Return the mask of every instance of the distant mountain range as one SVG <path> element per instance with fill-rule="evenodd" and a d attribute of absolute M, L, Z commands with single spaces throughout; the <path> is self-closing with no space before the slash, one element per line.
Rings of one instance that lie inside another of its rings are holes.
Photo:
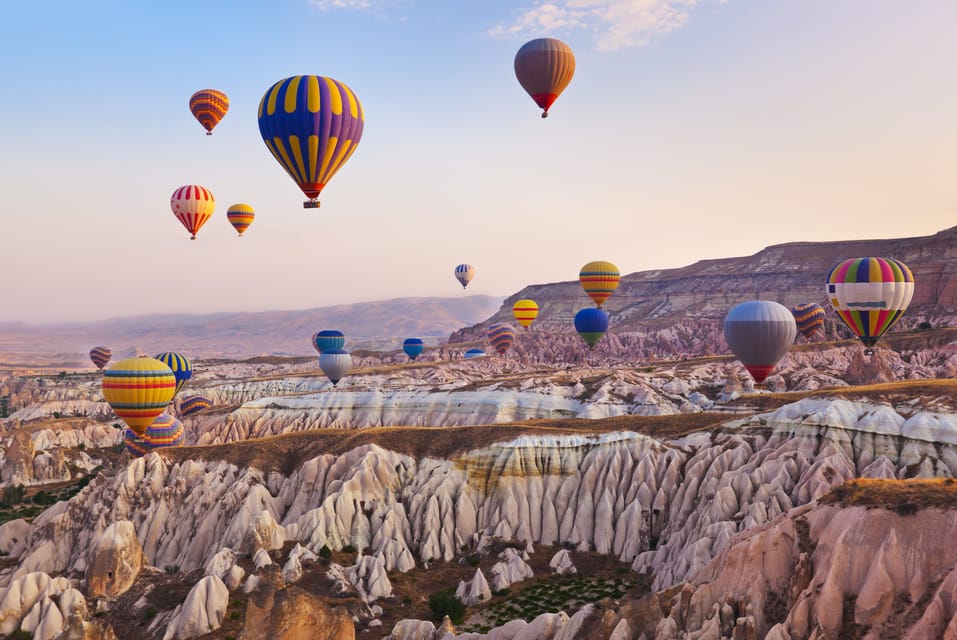
<path fill-rule="evenodd" d="M 501 297 L 475 295 L 451 298 L 439 297 L 404 298 L 293 311 L 218 313 L 205 315 L 173 314 L 124 317 L 97 322 L 32 325 L 21 323 L 0 323 L 0 362 L 52 362 L 51 358 L 66 365 L 77 361 L 86 367 L 88 350 L 97 345 L 109 346 L 114 352 L 114 357 L 133 355 L 138 349 L 150 353 L 167 350 L 179 351 L 192 357 L 244 357 L 260 355 L 316 355 L 310 346 L 310 335 L 321 329 L 338 329 L 348 335 L 346 349 L 398 349 L 405 337 L 420 337 L 430 344 L 442 342 L 452 331 L 481 321 L 500 307 Z"/>
<path fill-rule="evenodd" d="M 751 299 L 773 300 L 790 307 L 802 302 L 815 302 L 828 308 L 824 282 L 833 265 L 846 258 L 873 256 L 897 258 L 907 264 L 915 276 L 915 295 L 898 328 L 914 327 L 920 321 L 929 321 L 936 327 L 957 321 L 957 226 L 930 236 L 895 239 L 824 242 L 797 242 L 771 246 L 751 256 L 699 261 L 683 268 L 638 272 L 623 276 L 619 287 L 603 308 L 611 314 L 609 333 L 596 347 L 594 357 L 631 360 L 676 354 L 697 355 L 725 352 L 721 329 L 724 316 L 733 305 Z M 529 360 L 576 362 L 583 346 L 572 325 L 576 311 L 593 305 L 576 280 L 527 287 L 507 298 L 496 313 L 477 325 L 453 333 L 450 343 L 482 340 L 489 325 L 498 322 L 514 323 L 511 306 L 521 298 L 537 300 L 541 311 L 530 332 L 522 332 L 513 348 Z M 834 314 L 829 311 L 827 323 L 829 337 L 849 337 Z"/>

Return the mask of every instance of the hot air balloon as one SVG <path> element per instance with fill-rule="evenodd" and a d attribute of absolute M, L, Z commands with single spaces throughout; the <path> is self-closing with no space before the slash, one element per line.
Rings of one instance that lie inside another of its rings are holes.
<path fill-rule="evenodd" d="M 229 100 L 225 93 L 212 89 L 205 89 L 196 92 L 190 97 L 189 108 L 193 115 L 207 131 L 206 135 L 212 135 L 213 128 L 222 120 L 229 108 Z"/>
<path fill-rule="evenodd" d="M 109 348 L 101 346 L 97 346 L 90 351 L 89 356 L 91 360 L 97 368 L 98 370 L 102 370 L 109 361 L 111 359 L 112 353 Z"/>
<path fill-rule="evenodd" d="M 856 334 L 865 346 L 865 353 L 869 355 L 880 337 L 898 321 L 909 305 L 914 293 L 914 278 L 908 267 L 896 259 L 867 257 L 844 260 L 833 267 L 827 278 L 827 292 L 831 305 L 845 324 Z"/>
<path fill-rule="evenodd" d="M 334 387 L 347 374 L 352 365 L 352 360 L 350 354 L 344 350 L 340 349 L 334 349 L 322 352 L 319 358 L 320 367 L 330 380 Z"/>
<path fill-rule="evenodd" d="M 515 332 L 508 324 L 493 324 L 488 328 L 487 336 L 494 349 L 501 355 L 505 354 L 512 344 L 515 338 Z"/>
<path fill-rule="evenodd" d="M 587 344 L 591 350 L 607 331 L 609 322 L 609 314 L 601 309 L 593 308 L 587 308 L 579 310 L 574 319 L 574 323 L 576 330 Z"/>
<path fill-rule="evenodd" d="M 484 357 L 488 354 L 482 349 L 477 348 L 473 348 L 466 351 L 464 355 L 465 358 L 468 359 Z"/>
<path fill-rule="evenodd" d="M 213 213 L 215 205 L 215 201 L 212 193 L 204 187 L 197 185 L 186 185 L 175 190 L 171 196 L 170 205 L 175 216 L 192 235 L 191 239 L 195 240 L 198 232 Z"/>
<path fill-rule="evenodd" d="M 422 353 L 424 349 L 424 342 L 419 338 L 407 338 L 403 344 L 403 352 L 413 361 L 415 361 L 418 355 Z"/>
<path fill-rule="evenodd" d="M 309 199 L 304 204 L 304 208 L 315 208 L 319 206 L 318 198 L 323 188 L 354 152 L 361 138 L 364 124 L 364 113 L 359 100 L 345 84 L 330 78 L 314 75 L 300 75 L 281 80 L 268 89 L 260 102 L 258 120 L 261 135 L 268 149 Z"/>
<path fill-rule="evenodd" d="M 465 264 L 458 264 L 453 271 L 456 278 L 462 286 L 464 290 L 474 277 L 475 270 L 471 265 Z"/>
<path fill-rule="evenodd" d="M 528 328 L 537 317 L 539 310 L 537 303 L 533 300 L 529 299 L 520 299 L 513 306 L 513 314 L 517 322 L 524 328 Z"/>
<path fill-rule="evenodd" d="M 547 118 L 548 110 L 572 79 L 575 69 L 575 57 L 570 47 L 563 42 L 552 38 L 540 38 L 529 41 L 520 48 L 515 57 L 514 68 L 517 79 L 523 88 L 543 111 L 542 118 Z"/>
<path fill-rule="evenodd" d="M 202 395 L 194 395 L 183 399 L 180 404 L 179 411 L 180 415 L 184 417 L 198 413 L 211 407 L 212 403 L 211 399 Z"/>
<path fill-rule="evenodd" d="M 826 313 L 820 305 L 813 303 L 801 303 L 791 309 L 793 315 L 798 329 L 808 341 L 819 330 L 823 331 L 824 325 L 824 321 Z"/>
<path fill-rule="evenodd" d="M 143 434 L 137 434 L 130 429 L 125 430 L 125 445 L 132 457 L 140 457 L 155 449 L 180 445 L 185 440 L 185 431 L 182 423 L 177 419 L 167 414 L 163 413 L 155 419 Z"/>
<path fill-rule="evenodd" d="M 580 283 L 586 293 L 595 303 L 598 308 L 602 306 L 617 288 L 620 280 L 620 274 L 618 268 L 612 263 L 605 261 L 594 261 L 588 263 L 581 268 L 579 278 Z"/>
<path fill-rule="evenodd" d="M 191 377 L 192 373 L 191 363 L 186 357 L 180 354 L 172 352 L 164 352 L 154 356 L 154 358 L 167 365 L 173 372 L 176 379 L 176 385 L 174 395 L 179 392 Z"/>
<path fill-rule="evenodd" d="M 121 360 L 105 372 L 102 381 L 102 393 L 116 415 L 126 423 L 128 427 L 138 434 L 142 434 L 164 410 L 173 397 L 176 389 L 176 377 L 167 365 L 153 358 L 139 357 Z"/>
<path fill-rule="evenodd" d="M 230 223 L 238 233 L 241 238 L 243 234 L 253 221 L 255 217 L 255 213 L 253 209 L 250 205 L 240 203 L 231 205 L 227 211 L 227 217 Z"/>
<path fill-rule="evenodd" d="M 344 348 L 345 340 L 344 335 L 341 331 L 335 330 L 322 330 L 312 335 L 312 343 L 314 348 L 321 354 L 327 351 L 340 350 Z"/>
<path fill-rule="evenodd" d="M 724 335 L 731 350 L 759 385 L 765 380 L 779 360 L 785 355 L 796 337 L 797 329 L 794 317 L 788 309 L 777 302 L 761 300 L 755 300 L 738 304 L 729 311 L 724 322 Z"/>

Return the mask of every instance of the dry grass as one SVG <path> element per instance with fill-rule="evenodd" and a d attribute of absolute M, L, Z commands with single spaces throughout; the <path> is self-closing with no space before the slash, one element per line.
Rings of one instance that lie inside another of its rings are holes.
<path fill-rule="evenodd" d="M 428 457 L 450 459 L 469 451 L 524 435 L 599 434 L 627 429 L 658 438 L 672 438 L 713 427 L 728 419 L 724 414 L 698 413 L 666 416 L 625 416 L 593 420 L 580 419 L 531 421 L 505 424 L 458 427 L 385 427 L 348 430 L 326 429 L 297 432 L 221 445 L 170 448 L 160 451 L 161 455 L 176 462 L 192 459 L 222 460 L 241 466 L 289 474 L 305 461 L 322 454 L 340 455 L 357 447 L 372 444 L 419 459 Z"/>
<path fill-rule="evenodd" d="M 851 400 L 863 399 L 882 400 L 895 402 L 904 402 L 916 399 L 938 399 L 952 407 L 957 407 L 957 379 L 934 379 L 932 380 L 913 380 L 847 387 L 838 387 L 807 391 L 751 394 L 746 394 L 728 403 L 729 406 L 747 406 L 761 411 L 772 410 L 784 405 L 810 397 L 841 398 Z"/>
<path fill-rule="evenodd" d="M 851 480 L 835 488 L 821 499 L 821 504 L 835 504 L 843 507 L 860 506 L 893 510 L 902 515 L 910 515 L 923 508 L 957 509 L 957 480 L 950 478 L 944 479 L 916 479 L 906 480 L 860 479 Z"/>

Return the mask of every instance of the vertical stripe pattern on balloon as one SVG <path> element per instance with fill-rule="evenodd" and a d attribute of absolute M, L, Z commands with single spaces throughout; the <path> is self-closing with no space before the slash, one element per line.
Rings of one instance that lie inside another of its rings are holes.
<path fill-rule="evenodd" d="M 882 335 L 898 321 L 909 305 L 914 293 L 914 276 L 904 263 L 890 258 L 866 257 L 844 260 L 833 267 L 827 278 L 826 291 L 832 307 L 841 319 L 861 340 L 867 347 L 872 347 Z"/>
<path fill-rule="evenodd" d="M 214 212 L 215 201 L 212 193 L 207 189 L 198 185 L 186 185 L 175 190 L 171 196 L 170 205 L 175 216 L 192 235 L 193 240 L 198 232 Z"/>

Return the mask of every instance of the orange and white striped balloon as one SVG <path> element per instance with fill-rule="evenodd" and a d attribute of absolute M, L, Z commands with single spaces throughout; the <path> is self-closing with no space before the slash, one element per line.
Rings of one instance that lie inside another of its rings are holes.
<path fill-rule="evenodd" d="M 212 193 L 204 187 L 197 185 L 186 185 L 175 190 L 171 196 L 170 205 L 174 215 L 192 235 L 191 239 L 195 240 L 197 234 L 200 229 L 212 215 L 215 207 L 215 201 Z"/>

